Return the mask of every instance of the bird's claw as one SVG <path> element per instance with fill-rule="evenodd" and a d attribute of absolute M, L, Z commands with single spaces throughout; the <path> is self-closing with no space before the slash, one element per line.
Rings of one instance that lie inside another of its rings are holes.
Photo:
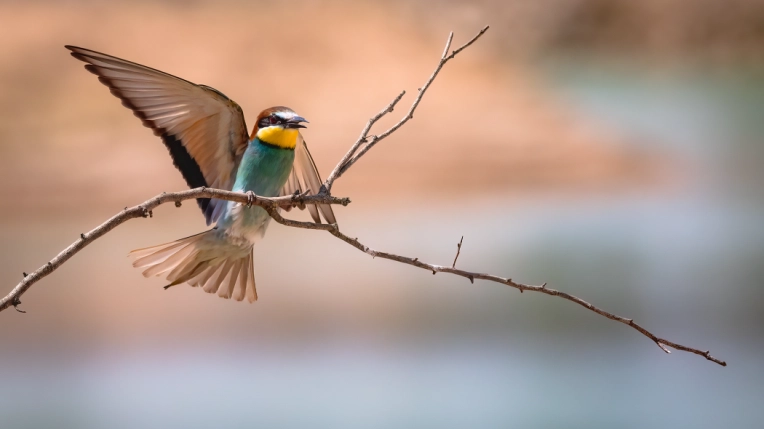
<path fill-rule="evenodd" d="M 252 191 L 248 191 L 246 192 L 247 198 L 247 202 L 246 204 L 248 208 L 251 208 L 256 199 L 256 196 L 254 192 Z"/>

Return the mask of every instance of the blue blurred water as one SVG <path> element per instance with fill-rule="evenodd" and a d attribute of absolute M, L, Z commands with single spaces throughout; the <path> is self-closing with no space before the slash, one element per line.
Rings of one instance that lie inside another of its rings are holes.
<path fill-rule="evenodd" d="M 108 342 L 88 349 L 32 357 L 6 343 L 0 351 L 0 413 L 4 427 L 17 428 L 385 427 L 517 427 L 550 428 L 759 427 L 764 418 L 763 321 L 764 240 L 761 156 L 763 123 L 751 113 L 764 103 L 764 80 L 678 74 L 657 76 L 574 68 L 549 70 L 549 84 L 573 107 L 642 143 L 690 161 L 690 177 L 679 192 L 626 194 L 615 198 L 571 198 L 548 196 L 482 211 L 479 224 L 462 226 L 466 244 L 460 265 L 502 267 L 508 273 L 522 273 L 525 282 L 543 281 L 642 322 L 659 334 L 683 343 L 705 347 L 730 363 L 725 369 L 680 351 L 668 356 L 638 334 L 562 300 L 510 291 L 498 286 L 467 287 L 460 279 L 426 276 L 387 264 L 376 282 L 399 283 L 409 305 L 386 317 L 380 329 L 367 331 L 324 326 L 320 336 L 249 341 L 224 336 L 216 341 L 201 333 L 199 342 L 177 342 L 147 330 L 148 344 L 126 348 Z M 372 244 L 393 240 L 410 255 L 433 247 L 432 240 L 467 219 L 474 208 L 438 202 L 413 218 L 405 209 L 390 207 L 376 230 L 363 237 Z M 273 231 L 288 249 L 306 238 L 303 231 Z M 338 325 L 362 324 L 363 315 L 337 315 Z M 342 287 L 364 288 L 365 277 L 350 277 Z M 391 238 L 388 227 L 395 224 L 396 235 Z"/>

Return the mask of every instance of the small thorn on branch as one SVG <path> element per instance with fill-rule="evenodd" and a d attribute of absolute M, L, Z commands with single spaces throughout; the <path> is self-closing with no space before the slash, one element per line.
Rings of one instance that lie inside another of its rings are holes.
<path fill-rule="evenodd" d="M 19 309 L 18 307 L 21 303 L 21 302 L 18 296 L 17 296 L 13 298 L 12 303 L 11 303 L 16 311 L 20 313 L 26 313 L 26 311 L 24 310 Z"/>
<path fill-rule="evenodd" d="M 175 201 L 175 207 L 180 207 L 182 206 L 182 202 L 180 201 Z"/>
<path fill-rule="evenodd" d="M 23 278 L 25 278 L 29 275 L 25 272 L 21 273 L 23 274 Z"/>
<path fill-rule="evenodd" d="M 80 237 L 83 241 L 84 240 L 86 239 L 85 235 L 86 234 L 82 233 L 81 232 Z"/>
<path fill-rule="evenodd" d="M 471 283 L 474 284 L 474 276 L 470 275 L 468 277 Z"/>
<path fill-rule="evenodd" d="M 418 258 L 414 258 L 412 262 L 414 262 L 414 263 L 418 261 Z"/>

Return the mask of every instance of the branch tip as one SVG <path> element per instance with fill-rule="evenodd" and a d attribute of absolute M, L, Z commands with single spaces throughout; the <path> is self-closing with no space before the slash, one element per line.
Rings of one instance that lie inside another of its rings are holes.
<path fill-rule="evenodd" d="M 443 53 L 441 57 L 441 60 L 443 60 L 447 57 L 454 35 L 453 31 L 452 30 L 449 34 Z"/>
<path fill-rule="evenodd" d="M 457 243 L 457 252 L 454 260 L 452 264 L 452 268 L 455 268 L 455 265 L 459 256 L 463 241 L 463 237 L 462 235 L 459 243 Z"/>

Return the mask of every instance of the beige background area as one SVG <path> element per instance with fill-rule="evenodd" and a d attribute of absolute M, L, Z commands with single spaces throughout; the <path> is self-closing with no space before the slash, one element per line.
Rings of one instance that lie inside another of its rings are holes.
<path fill-rule="evenodd" d="M 161 191 L 183 188 L 179 174 L 169 167 L 161 142 L 145 129 L 88 73 L 62 49 L 63 43 L 83 46 L 129 59 L 218 89 L 238 102 L 251 122 L 261 109 L 280 104 L 291 106 L 312 122 L 305 134 L 322 172 L 328 172 L 352 143 L 367 119 L 404 89 L 409 93 L 401 104 L 406 105 L 434 67 L 448 34 L 446 30 L 423 31 L 414 19 L 400 19 L 400 7 L 331 3 L 307 3 L 289 13 L 276 4 L 238 3 L 225 8 L 209 4 L 190 8 L 152 4 L 112 6 L 93 4 L 87 13 L 63 3 L 7 6 L 5 31 L 17 37 L 0 40 L 2 81 L 9 82 L 0 99 L 3 140 L 2 174 L 7 178 L 24 178 L 11 193 L 17 204 L 36 205 L 35 199 L 24 197 L 32 189 L 46 188 L 58 205 L 79 206 L 92 197 L 122 205 Z M 498 25 L 481 42 L 450 65 L 435 84 L 411 125 L 376 149 L 372 155 L 338 183 L 337 193 L 401 195 L 464 192 L 477 189 L 508 194 L 540 189 L 603 190 L 660 182 L 663 155 L 615 146 L 610 143 L 626 137 L 591 119 L 577 116 L 543 87 L 528 69 L 498 54 L 504 29 Z M 481 26 L 465 24 L 456 29 L 456 44 L 468 40 Z M 402 111 L 381 125 L 390 125 Z"/>

